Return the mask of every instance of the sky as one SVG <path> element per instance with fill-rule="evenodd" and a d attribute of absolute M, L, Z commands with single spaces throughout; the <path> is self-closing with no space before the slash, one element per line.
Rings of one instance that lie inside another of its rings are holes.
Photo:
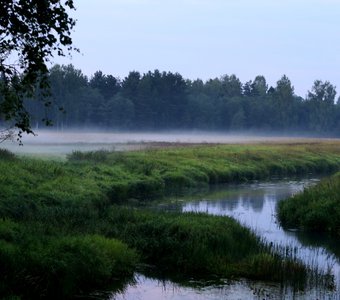
<path fill-rule="evenodd" d="M 73 33 L 74 46 L 80 48 L 81 54 L 73 53 L 72 58 L 55 58 L 54 63 L 67 64 L 71 63 L 89 77 L 98 70 L 122 79 L 131 71 L 135 70 L 143 73 L 154 70 L 178 72 L 185 78 L 192 79 L 200 78 L 204 80 L 234 74 L 244 83 L 258 75 L 264 75 L 268 84 L 274 86 L 284 73 L 288 76 L 295 88 L 295 93 L 304 98 L 316 79 L 327 80 L 337 87 L 340 94 L 340 0 L 99 0 L 95 1 L 85 0 L 75 0 L 77 10 L 71 14 L 78 20 Z"/>

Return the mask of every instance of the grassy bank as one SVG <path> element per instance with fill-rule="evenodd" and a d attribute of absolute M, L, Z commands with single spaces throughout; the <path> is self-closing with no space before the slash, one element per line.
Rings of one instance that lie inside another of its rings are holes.
<path fill-rule="evenodd" d="M 324 180 L 317 185 L 306 190 L 302 193 L 284 201 L 281 201 L 278 206 L 278 218 L 284 227 L 299 228 L 310 231 L 329 232 L 339 237 L 340 235 L 340 172 L 329 178 Z"/>
<path fill-rule="evenodd" d="M 83 296 L 95 289 L 105 289 L 116 281 L 128 280 L 137 266 L 140 272 L 147 265 L 147 270 L 154 269 L 159 274 L 180 280 L 188 278 L 232 278 L 239 277 L 286 282 L 301 286 L 306 282 L 309 269 L 301 263 L 274 251 L 270 246 L 265 244 L 252 232 L 229 217 L 220 217 L 198 214 L 163 213 L 113 206 L 88 219 L 88 213 L 75 212 L 77 221 L 71 229 L 67 219 L 73 218 L 66 207 L 59 206 L 52 215 L 49 208 L 43 218 L 44 208 L 40 208 L 40 215 L 25 221 L 17 221 L 8 218 L 0 221 L 0 265 L 1 277 L 0 293 L 1 297 L 13 295 L 26 299 L 33 298 L 64 299 Z"/>
<path fill-rule="evenodd" d="M 327 172 L 338 170 L 340 165 L 340 143 L 316 143 L 296 145 L 285 144 L 251 145 L 201 146 L 130 152 L 111 152 L 101 151 L 84 153 L 76 152 L 69 156 L 69 161 L 65 166 L 72 169 L 72 172 L 80 174 L 82 179 L 95 184 L 100 180 L 100 190 L 106 194 L 111 202 L 122 202 L 130 198 L 142 200 L 148 200 L 168 194 L 181 192 L 191 188 L 202 187 L 217 183 L 238 182 L 264 178 L 274 175 L 286 175 Z"/>
<path fill-rule="evenodd" d="M 46 231 L 46 223 L 38 222 L 17 222 L 4 218 L 0 223 L 0 269 L 1 275 L 0 294 L 1 298 L 14 295 L 21 298 L 28 299 L 44 298 L 51 299 L 63 299 L 92 292 L 92 288 L 104 288 L 113 282 L 113 278 L 125 279 L 132 275 L 138 258 L 136 252 L 120 241 L 95 234 L 75 234 L 58 232 L 57 228 L 50 228 Z"/>
<path fill-rule="evenodd" d="M 2 277 L 0 288 L 0 296 L 13 295 L 28 297 L 65 298 L 85 294 L 90 290 L 110 285 L 115 279 L 128 278 L 140 263 L 154 266 L 159 270 L 172 276 L 180 273 L 183 277 L 198 276 L 242 276 L 259 279 L 290 280 L 304 279 L 307 269 L 298 262 L 286 259 L 264 244 L 251 232 L 229 217 L 218 217 L 199 214 L 178 214 L 162 213 L 123 207 L 126 200 L 144 201 L 213 183 L 234 182 L 262 178 L 272 175 L 301 174 L 308 172 L 326 172 L 339 169 L 340 163 L 340 143 L 298 145 L 250 145 L 206 146 L 118 153 L 101 151 L 86 153 L 73 153 L 66 162 L 43 161 L 35 159 L 19 158 L 6 151 L 0 151 L 0 265 Z"/>

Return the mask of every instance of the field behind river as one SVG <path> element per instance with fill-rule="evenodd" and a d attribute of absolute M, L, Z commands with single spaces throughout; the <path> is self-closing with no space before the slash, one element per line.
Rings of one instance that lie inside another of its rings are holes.
<path fill-rule="evenodd" d="M 285 144 L 304 143 L 327 142 L 340 142 L 340 139 L 321 138 L 293 135 L 273 135 L 245 133 L 242 134 L 238 133 L 232 134 L 208 132 L 148 132 L 113 132 L 91 131 L 68 131 L 64 132 L 50 131 L 35 131 L 36 135 L 24 135 L 22 141 L 24 146 L 20 146 L 16 140 L 3 142 L 0 146 L 17 154 L 21 154 L 43 158 L 52 158 L 65 159 L 67 154 L 69 154 L 73 151 L 83 151 L 104 150 L 115 151 L 140 150 L 152 148 L 158 148 L 179 146 L 189 146 L 201 144 L 261 144 L 276 143 Z"/>

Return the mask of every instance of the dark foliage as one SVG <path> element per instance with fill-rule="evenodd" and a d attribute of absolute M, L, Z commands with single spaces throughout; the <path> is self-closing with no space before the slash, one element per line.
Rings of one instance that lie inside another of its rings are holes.
<path fill-rule="evenodd" d="M 301 228 L 310 231 L 329 232 L 336 237 L 340 237 L 340 172 L 335 175 L 324 180 L 317 185 L 306 190 L 302 193 L 279 203 L 278 208 L 278 216 L 282 225 L 288 228 Z"/>
<path fill-rule="evenodd" d="M 122 80 L 98 71 L 89 79 L 71 65 L 65 66 L 56 65 L 50 71 L 50 83 L 54 102 L 66 109 L 66 114 L 60 114 L 57 109 L 50 109 L 49 118 L 54 120 L 56 129 L 62 129 L 76 127 L 89 127 L 93 126 L 105 129 L 126 130 L 151 130 L 188 129 L 228 131 L 253 130 L 291 133 L 296 132 L 307 132 L 319 135 L 323 134 L 334 135 L 338 134 L 340 127 L 340 105 L 335 103 L 336 89 L 331 83 L 317 80 L 305 100 L 294 93 L 294 87 L 287 76 L 282 76 L 275 87 L 268 88 L 264 76 L 257 76 L 254 80 L 242 84 L 235 75 L 227 75 L 204 82 L 198 79 L 194 81 L 186 80 L 178 73 L 154 71 L 143 74 L 134 71 Z M 44 107 L 30 104 L 29 109 L 31 115 L 36 116 L 34 120 L 36 127 L 41 125 L 40 120 L 45 112 Z"/>
<path fill-rule="evenodd" d="M 24 102 L 24 98 L 32 98 L 36 100 L 42 100 L 44 106 L 49 106 L 51 103 L 48 97 L 48 69 L 46 64 L 53 55 L 63 56 L 65 54 L 64 49 L 68 52 L 72 50 L 71 31 L 76 21 L 69 17 L 67 9 L 74 9 L 73 1 L 49 0 L 0 0 L 0 114 L 0 118 L 11 122 L 10 125 L 16 127 L 22 132 L 32 133 L 29 113 Z M 49 119 L 42 117 L 45 124 L 49 124 Z M 15 58 L 16 63 L 12 64 L 13 58 Z"/>

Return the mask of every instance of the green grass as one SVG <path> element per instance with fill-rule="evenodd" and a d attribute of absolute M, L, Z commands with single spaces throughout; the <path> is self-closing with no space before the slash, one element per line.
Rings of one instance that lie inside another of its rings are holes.
<path fill-rule="evenodd" d="M 109 152 L 105 151 L 84 153 L 76 152 L 69 156 L 69 164 L 74 164 L 77 169 L 87 169 L 90 173 L 94 172 L 97 176 L 101 176 L 103 182 L 110 181 L 108 194 L 112 202 L 122 202 L 129 198 L 136 198 L 140 200 L 147 200 L 167 194 L 182 192 L 194 188 L 207 186 L 214 183 L 238 182 L 264 178 L 274 175 L 286 175 L 327 172 L 338 170 L 340 163 L 340 143 L 316 143 L 312 144 L 291 145 L 283 144 L 255 145 L 201 146 L 130 152 Z"/>
<path fill-rule="evenodd" d="M 283 255 L 264 243 L 253 233 L 230 218 L 196 214 L 162 213 L 124 207 L 125 203 L 149 200 L 217 183 L 235 182 L 263 178 L 273 175 L 302 174 L 308 172 L 327 172 L 340 169 L 340 143 L 319 143 L 300 145 L 250 145 L 202 146 L 133 152 L 105 152 L 73 153 L 66 162 L 49 161 L 15 156 L 7 151 L 0 151 L 0 268 L 1 274 L 0 297 L 15 296 L 27 298 L 49 297 L 66 298 L 85 294 L 92 290 L 108 286 L 114 281 L 129 277 L 139 264 L 154 265 L 160 272 L 173 276 L 180 274 L 185 278 L 196 276 L 244 277 L 270 280 L 304 280 L 308 269 L 297 261 Z"/>
<path fill-rule="evenodd" d="M 26 298 L 45 298 L 62 299 L 71 297 L 75 295 L 90 292 L 93 287 L 104 287 L 115 278 L 124 278 L 132 274 L 138 257 L 136 253 L 125 244 L 120 241 L 95 234 L 84 234 L 60 233 L 57 229 L 40 222 L 17 222 L 7 219 L 0 221 L 0 270 L 1 274 L 0 295 L 3 297 L 10 294 Z"/>
<path fill-rule="evenodd" d="M 340 235 L 340 172 L 335 175 L 324 180 L 317 185 L 306 190 L 302 193 L 291 198 L 280 202 L 278 206 L 278 217 L 281 223 L 284 227 L 299 228 L 310 231 L 328 232 L 339 237 Z"/>
<path fill-rule="evenodd" d="M 215 216 L 199 213 L 170 213 L 135 210 L 113 206 L 108 212 L 108 219 L 110 226 L 106 234 L 122 240 L 132 247 L 138 250 L 144 263 L 157 266 L 163 273 L 174 278 L 183 278 L 183 274 L 198 278 L 212 277 L 216 278 L 235 277 L 245 277 L 255 279 L 290 282 L 300 284 L 306 279 L 308 268 L 298 261 L 293 261 L 291 257 L 285 257 L 282 252 L 277 251 L 262 241 L 249 229 L 242 226 L 232 218 Z"/>

